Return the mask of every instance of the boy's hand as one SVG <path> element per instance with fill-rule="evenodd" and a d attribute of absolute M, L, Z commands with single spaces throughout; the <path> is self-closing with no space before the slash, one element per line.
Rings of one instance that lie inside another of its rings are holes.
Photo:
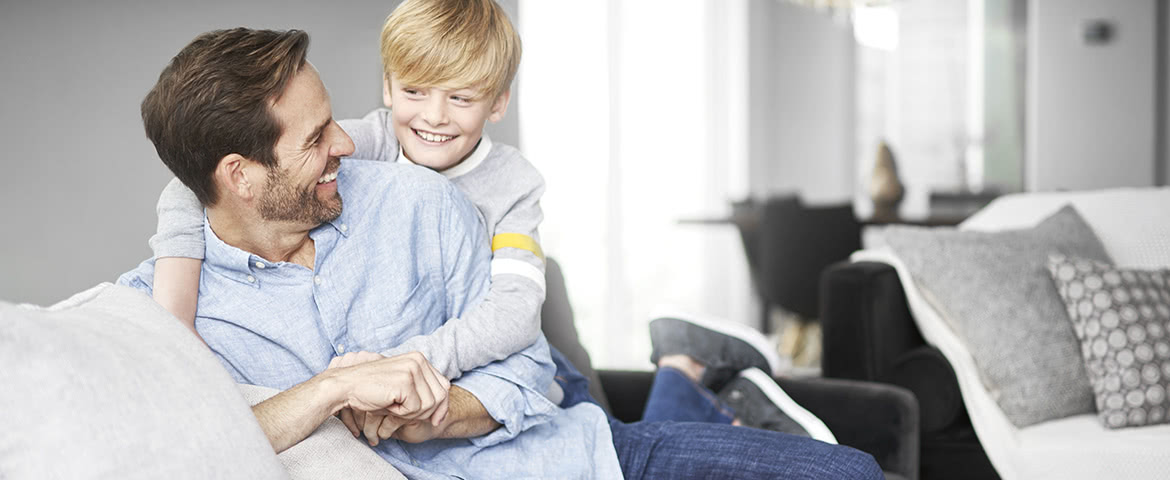
<path fill-rule="evenodd" d="M 409 443 L 421 443 L 438 437 L 440 430 L 437 426 L 425 421 L 412 421 L 396 427 L 395 426 L 391 434 L 382 438 L 388 438 L 391 436 L 396 439 Z M 381 437 L 385 430 L 379 429 L 378 433 Z M 387 421 L 383 421 L 383 427 L 387 425 Z M 392 417 L 387 417 L 388 421 Z"/>

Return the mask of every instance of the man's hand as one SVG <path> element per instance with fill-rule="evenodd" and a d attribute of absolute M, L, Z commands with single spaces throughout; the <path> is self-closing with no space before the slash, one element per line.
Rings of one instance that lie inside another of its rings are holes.
<path fill-rule="evenodd" d="M 366 363 L 385 358 L 383 355 L 372 352 L 358 351 L 360 352 L 351 352 L 332 359 L 327 369 L 343 368 Z M 359 437 L 366 423 L 366 412 L 359 410 L 355 411 L 350 408 L 344 408 L 337 415 L 355 438 Z"/>
<path fill-rule="evenodd" d="M 437 426 L 447 417 L 449 381 L 432 366 L 421 353 L 414 352 L 389 358 L 370 352 L 355 352 L 333 359 L 329 369 L 349 369 L 344 372 L 353 387 L 347 406 L 339 412 L 342 421 L 355 437 L 359 436 L 359 432 L 364 433 L 371 446 L 376 446 L 380 440 L 390 437 L 399 426 L 409 422 L 418 422 Z M 406 391 L 394 391 L 400 385 L 409 385 Z"/>

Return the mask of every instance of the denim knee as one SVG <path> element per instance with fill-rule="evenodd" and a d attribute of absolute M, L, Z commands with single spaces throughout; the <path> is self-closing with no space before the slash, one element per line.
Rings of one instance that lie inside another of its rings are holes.
<path fill-rule="evenodd" d="M 833 462 L 837 465 L 841 466 L 843 470 L 852 471 L 847 478 L 863 480 L 883 480 L 885 477 L 879 465 L 872 455 L 857 449 L 846 446 L 838 446 L 834 449 L 833 456 Z"/>

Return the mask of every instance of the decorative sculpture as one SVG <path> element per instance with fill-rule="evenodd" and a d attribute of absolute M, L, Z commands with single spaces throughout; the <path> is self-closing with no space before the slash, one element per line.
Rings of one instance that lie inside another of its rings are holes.
<path fill-rule="evenodd" d="M 904 195 L 904 188 L 898 177 L 896 164 L 893 153 L 886 142 L 882 141 L 879 145 L 877 157 L 870 180 L 869 193 L 874 206 L 873 221 L 895 221 L 898 216 L 898 207 Z"/>

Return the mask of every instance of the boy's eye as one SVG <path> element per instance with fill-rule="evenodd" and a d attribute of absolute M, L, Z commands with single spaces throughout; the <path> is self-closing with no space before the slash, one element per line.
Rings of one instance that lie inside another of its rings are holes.
<path fill-rule="evenodd" d="M 410 88 L 406 88 L 402 90 L 409 95 L 419 95 L 420 93 L 421 92 L 417 89 Z"/>

